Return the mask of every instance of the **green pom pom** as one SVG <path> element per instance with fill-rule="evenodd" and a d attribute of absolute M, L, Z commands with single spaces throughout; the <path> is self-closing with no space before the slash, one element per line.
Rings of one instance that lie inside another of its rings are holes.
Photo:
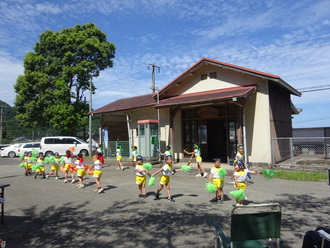
<path fill-rule="evenodd" d="M 23 168 L 26 167 L 26 163 L 21 163 L 19 166 Z"/>
<path fill-rule="evenodd" d="M 34 155 L 33 157 L 32 155 L 31 160 L 35 162 L 36 160 L 37 162 L 37 159 Z"/>
<path fill-rule="evenodd" d="M 206 186 L 207 191 L 210 193 L 215 193 L 216 192 L 216 188 L 213 183 L 207 183 Z"/>
<path fill-rule="evenodd" d="M 230 194 L 231 195 L 236 199 L 239 200 L 244 200 L 245 198 L 245 191 L 241 189 L 233 191 L 231 191 Z"/>
<path fill-rule="evenodd" d="M 219 177 L 223 179 L 228 173 L 227 172 L 224 168 L 221 168 L 219 172 L 218 171 Z"/>
<path fill-rule="evenodd" d="M 187 165 L 182 165 L 181 170 L 183 171 L 187 171 L 191 170 L 191 166 Z"/>
<path fill-rule="evenodd" d="M 50 158 L 48 157 L 45 158 L 45 163 L 48 164 L 50 163 Z"/>
<path fill-rule="evenodd" d="M 32 166 L 32 170 L 34 171 L 40 168 L 41 166 L 41 164 L 37 163 L 39 164 L 36 164 Z"/>
<path fill-rule="evenodd" d="M 276 172 L 273 170 L 265 169 L 262 171 L 262 175 L 263 174 L 265 178 L 270 179 L 276 176 Z"/>
<path fill-rule="evenodd" d="M 64 163 L 65 159 L 65 156 L 62 156 L 60 159 L 60 163 Z"/>
<path fill-rule="evenodd" d="M 32 156 L 37 157 L 38 155 L 38 151 L 34 150 L 32 150 Z"/>
<path fill-rule="evenodd" d="M 149 178 L 148 185 L 149 186 L 151 186 L 155 185 L 155 178 L 156 177 L 152 176 Z"/>
<path fill-rule="evenodd" d="M 24 158 L 24 155 L 26 154 L 22 153 L 20 154 L 20 158 Z"/>
<path fill-rule="evenodd" d="M 54 163 L 55 161 L 55 157 L 53 156 L 49 156 L 49 159 L 50 163 Z"/>
<path fill-rule="evenodd" d="M 144 163 L 143 166 L 143 168 L 147 170 L 151 170 L 152 168 L 152 164 L 150 163 Z"/>

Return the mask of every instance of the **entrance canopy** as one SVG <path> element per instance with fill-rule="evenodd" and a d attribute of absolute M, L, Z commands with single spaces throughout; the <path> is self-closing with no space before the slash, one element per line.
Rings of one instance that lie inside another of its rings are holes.
<path fill-rule="evenodd" d="M 159 102 L 160 103 L 155 105 L 156 108 L 163 108 L 172 106 L 185 105 L 189 105 L 199 103 L 197 104 L 204 103 L 209 103 L 217 101 L 227 101 L 225 100 L 235 101 L 244 98 L 244 99 L 248 98 L 253 94 L 254 94 L 256 90 L 256 86 L 246 86 L 244 87 L 236 87 L 216 90 L 200 92 L 196 93 L 189 94 L 185 94 L 164 99 Z"/>

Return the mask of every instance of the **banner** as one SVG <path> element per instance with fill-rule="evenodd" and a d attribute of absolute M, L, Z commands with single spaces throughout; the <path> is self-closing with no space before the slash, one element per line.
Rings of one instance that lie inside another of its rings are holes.
<path fill-rule="evenodd" d="M 102 129 L 103 141 L 103 147 L 106 151 L 108 148 L 108 129 L 107 127 Z"/>

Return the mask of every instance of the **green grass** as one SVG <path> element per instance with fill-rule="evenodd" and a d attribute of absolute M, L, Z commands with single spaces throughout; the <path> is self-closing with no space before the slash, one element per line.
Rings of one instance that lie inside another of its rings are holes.
<path fill-rule="evenodd" d="M 327 181 L 328 179 L 328 173 L 326 172 L 322 172 L 316 171 L 312 172 L 298 171 L 293 172 L 283 171 L 276 171 L 276 178 L 299 181 Z"/>

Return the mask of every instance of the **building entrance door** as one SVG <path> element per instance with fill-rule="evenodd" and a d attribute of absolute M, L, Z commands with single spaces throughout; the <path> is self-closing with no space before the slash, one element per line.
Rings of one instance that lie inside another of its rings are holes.
<path fill-rule="evenodd" d="M 206 119 L 204 120 L 186 121 L 184 125 L 185 125 L 184 133 L 185 141 L 185 148 L 189 151 L 193 151 L 193 144 L 196 143 L 200 146 L 202 155 L 203 161 L 207 162 L 211 162 L 216 157 L 220 157 L 222 162 L 227 162 L 228 150 L 227 140 L 226 121 L 221 119 Z"/>
<path fill-rule="evenodd" d="M 226 126 L 226 122 L 225 120 L 217 119 L 211 119 L 207 120 L 207 152 L 207 160 L 211 161 L 216 157 L 220 157 L 222 162 L 227 162 L 227 137 Z"/>

